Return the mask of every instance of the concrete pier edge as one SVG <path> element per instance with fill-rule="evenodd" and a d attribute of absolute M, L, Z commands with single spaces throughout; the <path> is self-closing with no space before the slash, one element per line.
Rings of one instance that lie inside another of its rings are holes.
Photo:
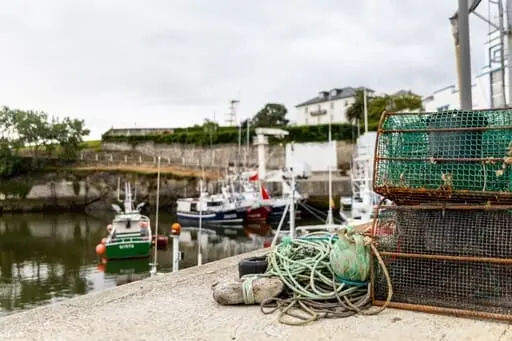
<path fill-rule="evenodd" d="M 181 270 L 177 273 L 169 273 L 74 298 L 54 304 L 40 307 L 0 318 L 0 340 L 86 340 L 103 339 L 111 341 L 118 340 L 259 340 L 274 340 L 291 338 L 295 341 L 354 339 L 363 340 L 512 340 L 511 323 L 462 318 L 389 309 L 376 316 L 357 316 L 335 320 L 323 319 L 301 327 L 292 327 L 278 323 L 277 314 L 263 315 L 258 306 L 220 306 L 213 300 L 211 286 L 218 280 L 238 277 L 238 263 L 241 259 L 265 254 L 270 249 L 262 249 Z"/>

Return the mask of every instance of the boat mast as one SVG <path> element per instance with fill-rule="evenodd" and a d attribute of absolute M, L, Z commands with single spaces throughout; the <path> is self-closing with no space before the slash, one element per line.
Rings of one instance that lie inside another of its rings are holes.
<path fill-rule="evenodd" d="M 125 184 L 125 192 L 124 209 L 125 213 L 129 213 L 132 212 L 132 201 L 130 185 L 127 181 Z"/>
<path fill-rule="evenodd" d="M 154 258 L 152 273 L 156 273 L 157 269 L 157 238 L 158 232 L 159 210 L 159 201 L 160 179 L 160 166 L 161 158 L 162 157 L 158 156 L 157 173 L 157 183 L 156 204 L 156 209 L 155 226 L 154 239 L 155 237 Z"/>
<path fill-rule="evenodd" d="M 198 251 L 197 260 L 197 265 L 200 266 L 202 265 L 201 241 L 202 229 L 202 211 L 203 195 L 202 197 L 203 189 L 203 181 L 204 180 L 200 179 L 199 190 L 200 190 L 199 201 L 199 230 L 197 236 Z"/>

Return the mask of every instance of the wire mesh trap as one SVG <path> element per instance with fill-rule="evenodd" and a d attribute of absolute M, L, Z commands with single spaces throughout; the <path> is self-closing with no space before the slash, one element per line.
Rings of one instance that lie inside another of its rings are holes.
<path fill-rule="evenodd" d="M 501 319 L 512 320 L 512 210 L 512 206 L 460 205 L 452 204 L 440 205 L 425 204 L 413 206 L 389 206 L 380 208 L 372 232 L 379 251 L 383 257 L 393 284 L 393 294 L 391 306 L 429 312 L 442 312 Z M 380 305 L 387 296 L 386 280 L 380 268 L 374 267 L 372 273 L 373 290 L 372 297 L 373 304 Z"/>
<path fill-rule="evenodd" d="M 438 200 L 458 202 L 472 202 L 479 203 L 487 201 L 503 203 L 512 203 L 512 110 L 491 110 L 486 111 L 450 111 L 430 113 L 384 113 L 379 124 L 375 157 L 374 190 L 399 204 L 425 200 Z"/>

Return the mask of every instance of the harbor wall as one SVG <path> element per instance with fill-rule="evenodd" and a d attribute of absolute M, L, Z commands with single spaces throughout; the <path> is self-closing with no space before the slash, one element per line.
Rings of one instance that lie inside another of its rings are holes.
<path fill-rule="evenodd" d="M 0 181 L 0 212 L 74 211 L 106 210 L 111 211 L 111 204 L 117 203 L 117 191 L 119 182 L 121 199 L 124 198 L 124 182 L 129 181 L 132 186 L 132 192 L 136 194 L 137 202 L 146 201 L 152 211 L 156 206 L 157 188 L 157 178 L 155 174 L 148 174 L 100 171 L 67 171 L 45 173 Z M 174 208 L 176 199 L 182 197 L 197 196 L 199 190 L 198 177 L 178 177 L 172 174 L 161 174 L 159 204 L 160 208 Z M 323 204 L 328 202 L 328 182 L 326 177 L 297 180 L 299 192 L 314 202 L 319 201 Z M 340 196 L 351 195 L 349 177 L 333 177 L 333 195 L 337 206 Z M 282 193 L 282 186 L 280 182 L 266 184 L 267 188 L 272 194 L 277 196 Z M 207 180 L 204 185 L 209 192 L 216 192 L 221 189 L 219 182 L 215 180 Z"/>
<path fill-rule="evenodd" d="M 150 141 L 148 142 L 142 142 L 135 145 L 125 142 L 102 142 L 102 151 L 127 152 L 137 152 L 149 155 L 158 155 L 170 159 L 172 163 L 187 165 L 194 164 L 208 166 L 228 166 L 228 164 L 236 162 L 239 149 L 237 144 L 227 144 L 204 147 L 192 145 L 178 144 L 158 144 Z M 270 169 L 280 169 L 286 167 L 286 151 L 284 145 L 267 145 L 267 161 L 266 166 Z M 336 147 L 337 169 L 345 168 L 350 162 L 354 146 L 353 144 L 342 141 L 336 141 Z M 257 147 L 251 145 L 247 154 L 247 161 L 249 166 L 253 168 L 257 168 Z M 244 162 L 246 153 L 246 146 L 241 147 L 241 158 L 240 162 Z M 295 144 L 299 146 L 308 144 Z"/>

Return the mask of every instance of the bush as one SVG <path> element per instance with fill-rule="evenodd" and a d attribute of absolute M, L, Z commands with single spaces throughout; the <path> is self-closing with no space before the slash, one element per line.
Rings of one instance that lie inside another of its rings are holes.
<path fill-rule="evenodd" d="M 173 134 L 160 134 L 138 135 L 122 136 L 105 133 L 102 137 L 102 142 L 125 142 L 134 145 L 145 142 L 151 142 L 165 144 L 175 144 L 208 145 L 211 143 L 215 145 L 237 143 L 239 133 L 237 127 L 220 127 L 214 132 L 211 135 L 201 127 L 175 129 Z M 328 136 L 329 126 L 327 125 L 305 126 L 290 126 L 283 129 L 290 133 L 283 139 L 269 138 L 269 142 L 273 144 L 293 141 L 297 143 L 312 142 L 323 142 L 328 141 Z M 357 128 L 349 124 L 332 124 L 331 131 L 333 140 L 344 141 L 351 141 L 356 134 Z M 378 124 L 369 124 L 369 130 L 376 130 Z M 255 135 L 255 131 L 254 128 L 250 130 L 251 141 Z M 246 131 L 242 131 L 243 141 L 246 141 Z"/>

